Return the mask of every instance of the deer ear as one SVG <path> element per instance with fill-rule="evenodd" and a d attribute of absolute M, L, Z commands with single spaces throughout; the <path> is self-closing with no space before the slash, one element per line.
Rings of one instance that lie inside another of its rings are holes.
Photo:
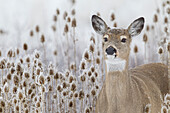
<path fill-rule="evenodd" d="M 145 21 L 143 17 L 141 17 L 132 22 L 128 28 L 128 31 L 131 36 L 132 37 L 137 35 L 140 34 L 144 26 L 144 23 Z"/>
<path fill-rule="evenodd" d="M 103 21 L 105 20 L 103 20 L 99 17 L 95 15 L 93 15 L 91 19 L 92 24 L 93 28 L 98 34 L 103 34 L 101 35 L 105 34 L 108 28 L 105 22 Z"/>

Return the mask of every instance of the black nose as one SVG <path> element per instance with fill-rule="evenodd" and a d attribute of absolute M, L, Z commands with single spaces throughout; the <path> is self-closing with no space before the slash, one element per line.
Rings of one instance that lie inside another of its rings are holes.
<path fill-rule="evenodd" d="M 111 46 L 106 49 L 106 53 L 109 55 L 112 55 L 117 52 L 116 49 Z"/>

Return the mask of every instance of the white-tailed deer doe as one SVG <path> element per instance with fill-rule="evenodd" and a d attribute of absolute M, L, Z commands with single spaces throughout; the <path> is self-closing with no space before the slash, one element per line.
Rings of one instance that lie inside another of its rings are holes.
<path fill-rule="evenodd" d="M 137 19 L 133 22 L 130 25 L 127 29 L 113 29 L 109 28 L 105 22 L 99 17 L 93 14 L 91 21 L 92 21 L 92 25 L 95 31 L 103 36 L 104 52 L 104 56 L 106 67 L 106 78 L 100 93 L 97 100 L 96 109 L 96 113 L 143 113 L 148 112 L 148 108 L 149 107 L 145 107 L 150 105 L 149 110 L 152 113 L 157 113 L 161 111 L 161 106 L 162 102 L 161 97 L 163 98 L 165 94 L 169 93 L 168 82 L 168 67 L 161 63 L 156 63 L 146 64 L 129 70 L 128 68 L 130 48 L 130 44 L 133 37 L 139 34 L 142 30 L 144 26 L 144 18 L 142 17 Z"/>

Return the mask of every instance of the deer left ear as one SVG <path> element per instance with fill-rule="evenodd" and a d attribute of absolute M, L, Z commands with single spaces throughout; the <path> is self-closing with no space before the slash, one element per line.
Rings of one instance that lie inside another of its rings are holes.
<path fill-rule="evenodd" d="M 104 20 L 97 16 L 98 15 L 93 15 L 91 19 L 92 25 L 94 30 L 99 34 L 104 35 L 106 32 L 108 28 Z"/>
<path fill-rule="evenodd" d="M 128 31 L 131 36 L 132 37 L 140 34 L 144 26 L 144 23 L 145 21 L 143 17 L 141 17 L 132 22 L 128 28 Z"/>

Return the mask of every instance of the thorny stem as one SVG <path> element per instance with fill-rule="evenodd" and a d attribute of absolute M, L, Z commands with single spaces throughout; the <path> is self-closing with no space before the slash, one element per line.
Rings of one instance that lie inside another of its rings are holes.
<path fill-rule="evenodd" d="M 68 59 L 67 57 L 68 61 L 67 64 L 68 62 L 68 68 L 70 71 L 70 64 L 69 51 L 69 43 L 68 38 L 68 34 L 66 33 L 67 44 L 67 48 L 66 52 Z"/>

